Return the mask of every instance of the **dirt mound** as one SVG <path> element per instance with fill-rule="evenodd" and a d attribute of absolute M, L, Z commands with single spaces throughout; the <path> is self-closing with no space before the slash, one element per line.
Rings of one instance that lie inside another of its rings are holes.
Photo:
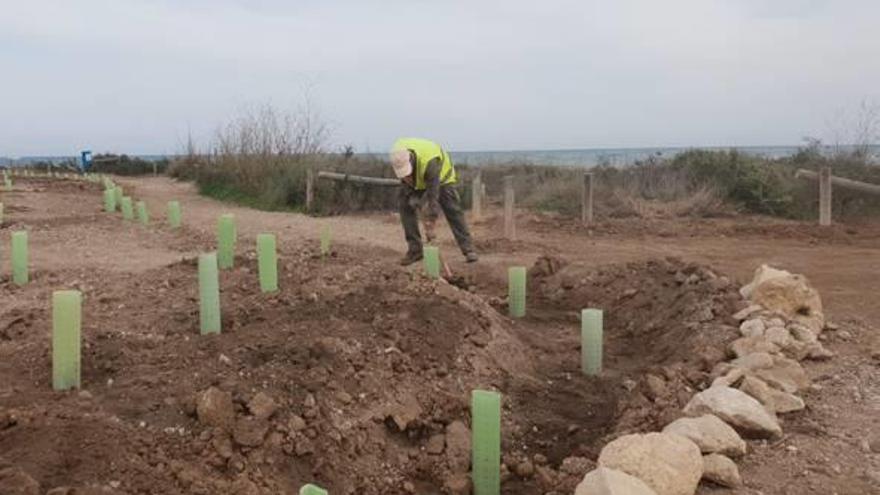
<path fill-rule="evenodd" d="M 63 486 L 112 493 L 286 493 L 307 482 L 316 482 L 336 493 L 440 493 L 446 483 L 467 474 L 470 438 L 469 395 L 475 387 L 504 393 L 503 434 L 505 493 L 570 492 L 593 462 L 604 437 L 631 430 L 648 431 L 661 423 L 660 416 L 680 410 L 682 384 L 700 381 L 712 356 L 700 356 L 701 346 L 716 348 L 731 336 L 719 315 L 729 314 L 731 284 L 704 268 L 668 259 L 590 271 L 548 260 L 532 274 L 529 318 L 512 322 L 487 302 L 496 298 L 425 279 L 417 267 L 409 270 L 373 260 L 343 245 L 330 261 L 305 248 L 284 248 L 280 254 L 282 293 L 261 295 L 252 251 L 238 258 L 236 268 L 222 275 L 223 334 L 199 337 L 196 264 L 192 258 L 138 275 L 101 271 L 37 272 L 34 284 L 22 288 L 0 283 L 0 297 L 12 302 L 0 314 L 0 451 L 46 490 Z M 50 390 L 50 291 L 62 284 L 84 290 L 83 391 L 56 394 Z M 593 306 L 606 310 L 606 374 L 598 379 L 580 375 L 576 310 Z M 227 399 L 202 402 L 206 390 Z"/>

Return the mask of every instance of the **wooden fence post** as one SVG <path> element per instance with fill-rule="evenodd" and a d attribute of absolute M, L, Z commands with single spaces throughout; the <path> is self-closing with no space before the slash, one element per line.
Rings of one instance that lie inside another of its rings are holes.
<path fill-rule="evenodd" d="M 594 190 L 593 173 L 585 173 L 584 176 L 582 192 L 582 221 L 585 226 L 592 223 L 594 218 L 593 207 L 593 194 Z"/>
<path fill-rule="evenodd" d="M 831 171 L 830 167 L 824 167 L 820 170 L 819 183 L 819 222 L 820 226 L 830 226 L 832 222 L 832 194 Z"/>
<path fill-rule="evenodd" d="M 313 169 L 308 167 L 306 177 L 306 187 L 305 210 L 308 212 L 312 211 L 313 204 L 314 198 L 314 173 Z"/>
<path fill-rule="evenodd" d="M 505 176 L 503 180 L 504 186 L 504 234 L 506 239 L 515 240 L 516 235 L 515 228 L 515 209 L 514 176 Z"/>
<path fill-rule="evenodd" d="M 478 171 L 473 180 L 472 187 L 472 214 L 473 220 L 477 220 L 481 218 L 482 214 L 482 184 L 481 171 Z"/>

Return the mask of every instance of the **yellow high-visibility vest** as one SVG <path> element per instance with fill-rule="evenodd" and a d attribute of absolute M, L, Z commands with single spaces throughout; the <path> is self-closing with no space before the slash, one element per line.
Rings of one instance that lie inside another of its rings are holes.
<path fill-rule="evenodd" d="M 452 162 L 448 154 L 441 146 L 427 139 L 415 138 L 400 138 L 394 144 L 391 152 L 405 149 L 413 152 L 416 156 L 415 175 L 415 190 L 426 190 L 425 177 L 425 173 L 429 162 L 434 159 L 439 157 L 441 162 L 440 181 L 441 185 L 455 184 L 457 181 L 457 175 Z"/>

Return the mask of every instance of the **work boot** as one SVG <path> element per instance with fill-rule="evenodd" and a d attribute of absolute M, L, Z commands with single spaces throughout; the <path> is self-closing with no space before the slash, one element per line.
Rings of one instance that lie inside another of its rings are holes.
<path fill-rule="evenodd" d="M 421 252 L 413 253 L 415 252 L 408 252 L 400 261 L 400 265 L 407 266 L 417 262 L 423 259 L 423 253 Z"/>
<path fill-rule="evenodd" d="M 471 251 L 465 254 L 466 260 L 468 263 L 472 263 L 477 262 L 479 258 L 478 258 L 477 254 L 473 251 Z"/>

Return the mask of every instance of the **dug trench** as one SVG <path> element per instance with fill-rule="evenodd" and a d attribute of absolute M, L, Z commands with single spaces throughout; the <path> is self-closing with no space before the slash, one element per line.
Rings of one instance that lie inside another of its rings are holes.
<path fill-rule="evenodd" d="M 221 274 L 223 334 L 200 337 L 196 268 L 193 256 L 136 274 L 98 269 L 37 271 L 32 284 L 21 289 L 0 280 L 0 298 L 13 302 L 0 309 L 0 466 L 6 483 L 41 487 L 32 493 L 195 493 L 289 493 L 306 482 L 314 482 L 336 493 L 466 493 L 470 451 L 469 395 L 472 389 L 493 389 L 502 393 L 503 494 L 570 493 L 593 464 L 606 439 L 625 433 L 657 430 L 679 415 L 695 389 L 709 381 L 708 371 L 725 356 L 718 351 L 738 335 L 730 319 L 740 300 L 730 280 L 708 268 L 672 259 L 653 260 L 592 270 L 546 257 L 529 269 L 528 317 L 514 321 L 506 316 L 504 281 L 487 267 L 477 269 L 458 287 L 423 277 L 419 266 L 406 269 L 392 265 L 389 252 L 340 244 L 329 259 L 322 259 L 311 242 L 287 242 L 280 247 L 280 293 L 260 294 L 253 251 L 243 250 L 234 269 Z M 82 390 L 60 394 L 51 390 L 49 294 L 60 286 L 80 288 L 84 293 Z M 599 378 L 580 374 L 579 310 L 590 306 L 605 311 L 605 370 Z M 209 249 L 209 239 L 178 240 L 191 249 Z M 96 238 L 94 250 L 107 240 Z"/>

